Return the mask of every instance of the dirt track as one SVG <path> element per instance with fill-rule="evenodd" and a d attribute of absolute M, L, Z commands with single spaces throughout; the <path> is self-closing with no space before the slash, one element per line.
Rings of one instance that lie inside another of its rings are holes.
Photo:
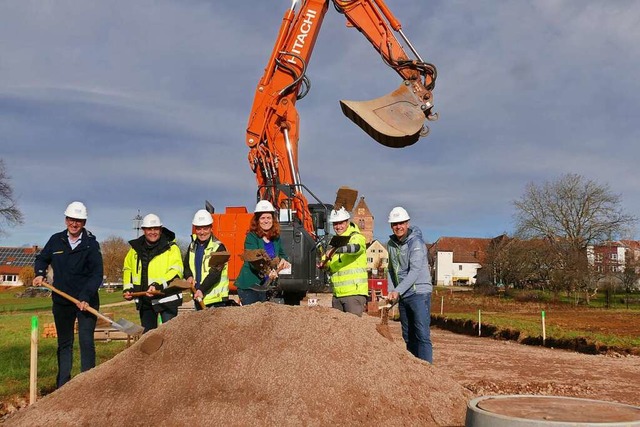
<path fill-rule="evenodd" d="M 456 381 L 473 392 L 477 396 L 495 394 L 535 394 L 580 397 L 640 405 L 640 356 L 629 356 L 591 355 L 519 344 L 512 341 L 500 341 L 490 338 L 481 338 L 456 334 L 436 328 L 432 328 L 432 339 L 434 343 L 434 364 L 442 369 Z M 399 325 L 395 322 L 391 327 L 397 344 L 402 346 Z"/>

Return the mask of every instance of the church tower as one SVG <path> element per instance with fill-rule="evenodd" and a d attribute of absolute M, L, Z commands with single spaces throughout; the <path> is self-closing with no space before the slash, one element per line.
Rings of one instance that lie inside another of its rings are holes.
<path fill-rule="evenodd" d="M 360 199 L 356 205 L 352 213 L 352 222 L 358 226 L 361 232 L 365 237 L 367 245 L 373 241 L 374 225 L 374 218 L 364 199 L 364 197 L 360 197 Z"/>

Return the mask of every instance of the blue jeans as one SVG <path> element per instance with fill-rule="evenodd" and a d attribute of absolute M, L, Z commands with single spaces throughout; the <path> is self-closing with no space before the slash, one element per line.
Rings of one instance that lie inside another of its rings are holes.
<path fill-rule="evenodd" d="M 94 333 L 97 320 L 96 316 L 86 311 L 80 311 L 75 304 L 69 305 L 58 304 L 54 303 L 52 307 L 52 311 L 56 328 L 58 346 L 57 351 L 58 372 L 56 384 L 57 389 L 61 387 L 71 379 L 71 375 L 73 360 L 74 329 L 76 317 L 78 321 L 78 333 L 80 348 L 81 372 L 87 371 L 95 366 L 96 353 L 95 352 Z M 99 306 L 93 308 L 99 309 Z"/>
<path fill-rule="evenodd" d="M 266 302 L 266 292 L 262 292 L 249 289 L 244 289 L 238 288 L 237 291 L 238 295 L 243 306 L 250 305 L 259 302 Z"/>
<path fill-rule="evenodd" d="M 405 298 L 401 297 L 398 304 L 403 338 L 406 344 L 406 348 L 416 357 L 432 364 L 433 353 L 430 335 L 430 313 L 431 293 L 426 294 L 415 294 Z"/>

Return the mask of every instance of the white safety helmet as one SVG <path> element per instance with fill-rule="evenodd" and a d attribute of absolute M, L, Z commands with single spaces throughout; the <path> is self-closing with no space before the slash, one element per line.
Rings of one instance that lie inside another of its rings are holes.
<path fill-rule="evenodd" d="M 343 206 L 340 209 L 336 210 L 335 209 L 330 212 L 329 218 L 329 222 L 331 223 L 335 223 L 344 221 L 350 219 L 350 215 Z"/>
<path fill-rule="evenodd" d="M 147 214 L 143 219 L 141 224 L 141 228 L 145 228 L 160 227 L 162 226 L 162 223 L 160 219 L 157 215 L 153 214 Z"/>
<path fill-rule="evenodd" d="M 82 202 L 74 201 L 68 205 L 64 213 L 66 217 L 76 219 L 87 220 L 87 211 L 86 207 Z"/>
<path fill-rule="evenodd" d="M 196 211 L 192 223 L 193 226 L 207 226 L 212 224 L 213 223 L 213 219 L 211 215 L 207 210 L 203 209 Z"/>
<path fill-rule="evenodd" d="M 394 207 L 389 214 L 388 221 L 390 223 L 396 223 L 408 221 L 410 217 L 408 213 L 404 208 L 400 207 Z"/>
<path fill-rule="evenodd" d="M 275 212 L 275 209 L 271 202 L 270 202 L 266 200 L 260 200 L 256 205 L 254 212 L 255 213 L 263 213 L 268 212 L 272 213 Z"/>

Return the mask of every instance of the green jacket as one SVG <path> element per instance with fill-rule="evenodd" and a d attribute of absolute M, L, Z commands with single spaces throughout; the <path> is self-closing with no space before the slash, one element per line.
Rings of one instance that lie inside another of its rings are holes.
<path fill-rule="evenodd" d="M 240 289 L 248 289 L 256 285 L 260 285 L 264 278 L 259 276 L 259 272 L 254 269 L 249 263 L 245 261 L 235 282 L 235 286 Z M 265 249 L 265 243 L 263 239 L 253 232 L 249 232 L 245 238 L 244 249 L 246 250 Z M 272 241 L 274 245 L 275 252 L 277 257 L 288 260 L 286 253 L 284 252 L 280 238 L 277 238 Z"/>

